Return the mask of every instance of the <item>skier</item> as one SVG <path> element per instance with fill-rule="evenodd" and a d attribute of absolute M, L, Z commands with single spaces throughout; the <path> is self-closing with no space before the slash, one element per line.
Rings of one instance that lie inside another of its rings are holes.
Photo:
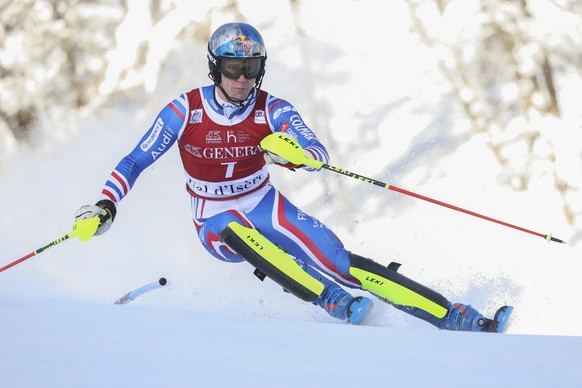
<path fill-rule="evenodd" d="M 393 263 L 387 267 L 347 250 L 337 236 L 321 222 L 294 206 L 269 180 L 268 164 L 273 164 L 292 169 L 316 170 L 310 167 L 294 165 L 285 156 L 298 150 L 313 159 L 328 163 L 328 152 L 291 103 L 261 90 L 267 54 L 263 38 L 254 27 L 245 23 L 235 22 L 220 26 L 212 35 L 208 44 L 209 77 L 214 84 L 194 89 L 180 95 L 163 108 L 136 147 L 118 163 L 103 187 L 101 199 L 95 204 L 83 206 L 75 214 L 75 228 L 85 227 L 93 219 L 94 226 L 82 240 L 87 240 L 108 230 L 115 219 L 119 202 L 128 194 L 141 172 L 156 161 L 177 143 L 186 176 L 186 189 L 191 197 L 192 218 L 202 245 L 217 259 L 232 263 L 246 261 L 256 268 L 255 274 L 261 278 L 267 276 L 297 297 L 320 306 L 333 317 L 358 325 L 372 308 L 372 299 L 365 297 L 354 297 L 341 286 L 366 290 L 399 309 L 442 329 L 472 331 L 497 331 L 498 321 L 486 318 L 471 306 L 447 301 L 445 297 L 397 272 L 399 264 Z"/>

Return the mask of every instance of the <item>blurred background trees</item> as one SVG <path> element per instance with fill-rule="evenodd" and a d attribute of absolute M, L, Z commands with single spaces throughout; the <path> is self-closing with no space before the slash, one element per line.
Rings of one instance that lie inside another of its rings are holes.
<path fill-rule="evenodd" d="M 346 65 L 341 52 L 351 50 L 363 60 L 389 58 L 385 66 L 398 62 L 398 52 L 381 51 L 382 35 L 394 21 L 384 10 L 385 2 L 346 0 L 334 2 L 323 0 L 280 0 L 269 2 L 254 0 L 193 1 L 179 0 L 62 0 L 0 0 L 0 168 L 21 144 L 41 146 L 55 136 L 54 126 L 66 120 L 70 111 L 97 112 L 116 98 L 133 90 L 145 96 L 155 94 L 161 72 L 173 56 L 183 54 L 182 44 L 195 44 L 203 52 L 211 31 L 222 21 L 237 19 L 257 24 L 261 29 L 297 42 L 308 40 L 320 46 L 328 59 L 331 50 L 336 50 L 334 62 L 318 63 L 312 50 L 299 50 L 283 60 L 269 59 L 270 68 L 286 65 L 294 70 L 293 60 L 306 64 L 298 71 L 311 81 L 303 84 L 314 101 L 317 112 L 312 121 L 328 144 L 335 142 L 330 121 L 340 116 L 360 128 L 382 128 L 376 123 L 386 117 L 378 111 L 392 100 L 379 105 L 375 113 L 358 106 L 358 96 L 342 105 L 337 92 L 319 93 L 314 86 L 331 74 L 355 78 L 362 72 L 373 73 L 356 62 Z M 570 224 L 582 228 L 582 143 L 580 139 L 582 112 L 580 106 L 582 62 L 582 2 L 574 0 L 398 0 L 390 3 L 390 8 L 406 10 L 403 32 L 413 37 L 431 53 L 430 59 L 448 84 L 444 96 L 454 96 L 455 104 L 450 109 L 459 109 L 475 134 L 486 135 L 490 149 L 500 165 L 499 183 L 517 190 L 527 190 L 532 177 L 545 176 L 561 195 L 565 216 Z M 335 41 L 322 38 L 315 25 L 327 30 L 337 29 Z M 354 141 L 363 145 L 375 143 L 376 137 L 364 136 Z M 376 40 L 377 53 L 370 53 L 367 45 Z M 363 77 L 362 89 L 375 87 Z M 361 24 L 360 17 L 372 19 L 369 24 Z M 354 94 L 361 93 L 365 105 L 366 93 L 358 89 Z M 378 104 L 380 94 L 374 94 L 373 101 Z M 366 50 L 355 47 L 359 41 Z M 318 6 L 321 12 L 312 12 Z"/>
<path fill-rule="evenodd" d="M 564 200 L 564 214 L 572 224 L 581 214 L 580 190 L 582 174 L 573 173 L 572 163 L 582 173 L 582 162 L 579 147 L 568 147 L 581 133 L 582 109 L 575 107 L 578 92 L 567 93 L 563 91 L 579 88 L 582 71 L 582 3 L 578 1 L 481 0 L 469 2 L 440 0 L 432 2 L 409 0 L 415 31 L 422 37 L 422 41 L 439 53 L 438 65 L 449 81 L 456 98 L 470 121 L 474 131 L 487 133 L 491 150 L 501 165 L 500 181 L 516 190 L 527 190 L 531 177 L 546 173 Z"/>
<path fill-rule="evenodd" d="M 124 2 L 120 0 L 98 1 L 67 0 L 63 1 L 41 0 L 24 0 L 20 1 L 4 1 L 0 6 L 0 133 L 4 144 L 14 140 L 38 143 L 39 139 L 31 135 L 34 129 L 40 127 L 53 110 L 74 109 L 86 106 L 97 94 L 97 88 L 109 63 L 105 53 L 115 45 L 115 30 L 124 17 Z"/>

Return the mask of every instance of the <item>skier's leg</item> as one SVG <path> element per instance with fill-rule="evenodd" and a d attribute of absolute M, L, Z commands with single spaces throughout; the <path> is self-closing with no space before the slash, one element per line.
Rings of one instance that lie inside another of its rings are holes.
<path fill-rule="evenodd" d="M 448 302 L 448 311 L 444 318 L 439 318 L 423 310 L 416 307 L 397 305 L 393 305 L 398 309 L 419 318 L 424 320 L 441 329 L 465 331 L 483 331 L 489 321 L 489 320 L 472 307 L 471 306 L 458 303 L 452 303 Z"/>
<path fill-rule="evenodd" d="M 353 288 L 360 288 L 360 281 L 349 273 L 350 260 L 348 251 L 344 249 L 343 244 L 333 232 L 317 219 L 305 213 L 299 209 L 274 188 L 263 199 L 259 205 L 248 214 L 256 228 L 268 239 L 275 242 L 291 255 L 304 261 L 307 265 L 315 268 L 323 274 L 332 278 L 340 284 Z"/>
<path fill-rule="evenodd" d="M 352 253 L 350 257 L 350 273 L 361 281 L 363 289 L 372 293 L 403 311 L 428 322 L 441 329 L 471 331 L 482 331 L 487 324 L 488 320 L 471 306 L 450 302 L 443 296 L 435 291 L 404 276 L 396 271 L 399 266 L 391 266 L 385 267 L 371 260 Z"/>
<path fill-rule="evenodd" d="M 358 297 L 354 298 L 321 274 L 301 261 L 296 264 L 292 262 L 295 258 L 288 258 L 284 255 L 275 254 L 268 256 L 281 265 L 297 275 L 300 282 L 295 281 L 290 277 L 283 273 L 276 271 L 271 275 L 289 279 L 282 282 L 280 278 L 277 282 L 290 292 L 296 291 L 302 299 L 313 299 L 313 303 L 322 307 L 332 316 L 342 319 L 348 319 L 351 324 L 358 324 L 371 306 L 371 301 L 366 298 Z M 213 203 L 198 199 L 192 200 L 193 219 L 200 239 L 203 245 L 214 257 L 227 262 L 240 262 L 245 261 L 244 255 L 233 249 L 223 242 L 220 235 L 226 228 L 231 223 L 248 228 L 251 234 L 257 233 L 260 239 L 260 233 L 253 229 L 255 219 L 264 226 L 260 214 L 271 214 L 267 212 L 263 212 L 258 215 L 254 214 L 252 222 L 246 213 L 231 208 L 236 206 L 251 210 L 257 208 L 257 204 L 261 203 L 260 198 L 254 204 L 252 200 L 242 206 L 238 203 Z M 318 282 L 323 284 L 323 292 L 316 292 L 315 297 L 301 282 L 312 286 Z M 276 252 L 278 248 L 266 240 L 264 244 L 274 247 Z M 259 266 L 266 265 L 260 257 Z M 269 206 L 269 202 L 265 201 L 262 206 Z M 299 264 L 301 271 L 296 271 Z M 269 192 L 269 188 L 265 188 L 265 192 Z M 304 275 L 300 276 L 303 271 Z"/>
<path fill-rule="evenodd" d="M 258 205 L 251 211 L 247 213 L 253 224 L 269 241 L 273 241 L 295 259 L 313 277 L 321 281 L 324 285 L 324 292 L 313 302 L 323 308 L 332 316 L 345 319 L 344 307 L 348 305 L 347 312 L 351 323 L 358 323 L 372 307 L 372 302 L 369 298 L 359 297 L 354 298 L 338 285 L 330 281 L 325 275 L 334 279 L 337 283 L 353 288 L 360 288 L 360 282 L 347 272 L 349 267 L 349 252 L 345 250 L 340 240 L 322 223 L 298 209 L 279 192 L 273 188 L 266 194 Z"/>
<path fill-rule="evenodd" d="M 220 232 L 224 230 L 229 223 L 234 222 L 251 227 L 252 225 L 246 216 L 242 213 L 234 211 L 227 211 L 215 215 L 198 224 L 197 223 L 198 236 L 206 250 L 215 257 L 223 261 L 230 262 L 240 262 L 245 261 L 237 253 L 228 247 L 219 237 Z"/>
<path fill-rule="evenodd" d="M 472 330 L 481 328 L 484 317 L 469 306 L 451 303 L 442 295 L 396 272 L 394 267 L 389 268 L 349 252 L 333 232 L 316 219 L 302 212 L 276 190 L 271 190 L 253 211 L 248 214 L 257 228 L 272 241 L 277 241 L 287 252 L 335 279 L 339 283 L 355 288 L 363 288 L 400 309 L 443 329 L 460 330 Z"/>
<path fill-rule="evenodd" d="M 362 322 L 373 305 L 372 301 L 368 298 L 359 296 L 354 297 L 342 288 L 342 287 L 326 277 L 322 276 L 322 274 L 315 269 L 309 266 L 299 259 L 294 259 L 308 274 L 322 282 L 325 286 L 323 291 L 313 303 L 323 308 L 330 316 L 343 320 L 348 320 L 349 323 L 356 325 Z"/>
<path fill-rule="evenodd" d="M 261 274 L 265 275 L 280 285 L 287 291 L 303 300 L 311 302 L 322 307 L 332 316 L 339 319 L 346 320 L 353 324 L 359 324 L 371 306 L 371 302 L 368 298 L 353 297 L 339 286 L 300 260 L 296 259 L 264 237 L 259 231 L 253 228 L 243 226 L 236 222 L 231 222 L 220 234 L 220 239 L 234 251 L 257 269 Z"/>

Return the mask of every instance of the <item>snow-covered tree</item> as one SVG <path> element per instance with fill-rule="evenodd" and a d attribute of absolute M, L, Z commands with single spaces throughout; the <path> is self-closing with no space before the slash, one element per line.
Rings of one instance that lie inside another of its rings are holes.
<path fill-rule="evenodd" d="M 306 0 L 274 0 L 268 3 L 258 0 L 220 0 L 209 2 L 182 0 L 62 0 L 21 0 L 0 2 L 0 161 L 19 143 L 42 144 L 56 133 L 50 126 L 62 119 L 64 112 L 103 107 L 119 96 L 149 96 L 157 90 L 164 65 L 172 56 L 194 42 L 203 48 L 213 28 L 229 20 L 253 21 L 273 33 L 268 45 L 287 58 L 269 58 L 269 70 L 286 65 L 290 74 L 300 74 L 303 82 L 290 84 L 270 75 L 264 84 L 275 89 L 284 83 L 288 96 L 299 95 L 312 101 L 302 111 L 312 122 L 324 141 L 334 146 L 333 128 L 338 121 L 369 128 L 385 118 L 380 105 L 375 112 L 352 110 L 355 102 L 337 100 L 345 89 L 333 84 L 347 73 L 354 78 L 362 75 L 356 68 L 348 69 L 344 46 L 349 40 L 350 55 L 369 55 L 371 51 L 359 50 L 358 45 L 367 44 L 362 36 L 383 36 L 380 14 L 371 14 L 379 4 L 345 0 L 355 16 L 374 20 L 360 32 L 351 29 L 348 34 L 338 34 L 334 28 L 313 28 L 327 24 L 305 10 L 318 8 Z M 582 164 L 579 147 L 573 146 L 572 140 L 580 130 L 582 115 L 576 96 L 582 86 L 582 35 L 581 26 L 582 4 L 575 0 L 405 0 L 399 4 L 409 6 L 414 31 L 436 55 L 439 68 L 449 81 L 451 90 L 475 133 L 487 136 L 491 151 L 499 161 L 501 182 L 516 190 L 528 190 L 532 176 L 542 177 L 561 194 L 565 218 L 582 231 Z M 377 131 L 368 130 L 358 140 L 363 153 L 378 142 Z M 373 104 L 380 98 L 365 80 L 352 82 L 354 88 L 363 87 Z M 332 56 L 315 55 L 302 42 L 333 52 Z M 338 189 L 330 188 L 328 192 L 344 192 L 338 177 Z M 331 31 L 334 35 L 326 40 L 317 36 Z M 564 167 L 578 164 L 578 170 Z M 343 156 L 340 148 L 334 154 Z"/>
<path fill-rule="evenodd" d="M 573 82 L 580 85 L 580 66 L 582 56 L 581 3 L 574 1 L 439 0 L 432 2 L 408 0 L 416 30 L 424 42 L 439 53 L 439 66 L 448 79 L 474 130 L 488 135 L 490 148 L 501 165 L 500 179 L 515 190 L 526 190 L 532 176 L 548 176 L 547 182 L 555 187 L 562 195 L 564 214 L 571 224 L 582 227 L 582 168 L 576 169 L 580 173 L 572 174 L 572 168 L 562 168 L 571 163 L 582 164 L 578 148 L 566 146 L 580 128 L 581 110 L 573 103 L 569 83 Z"/>
<path fill-rule="evenodd" d="M 49 0 L 23 0 L 5 2 L 0 9 L 0 135 L 3 139 L 3 146 L 7 147 L 11 141 L 27 141 L 38 143 L 43 140 L 33 134 L 33 129 L 39 121 L 53 113 L 55 109 L 76 109 L 89 103 L 94 97 L 106 65 L 103 53 L 114 44 L 114 28 L 123 16 L 122 0 L 91 2 L 80 0 L 55 1 Z"/>

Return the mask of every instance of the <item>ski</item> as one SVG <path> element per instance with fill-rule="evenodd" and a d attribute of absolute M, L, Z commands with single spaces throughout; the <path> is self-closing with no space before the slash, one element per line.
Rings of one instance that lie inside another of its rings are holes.
<path fill-rule="evenodd" d="M 357 325 L 362 324 L 366 317 L 368 313 L 371 309 L 374 303 L 368 298 L 364 298 L 359 296 L 354 298 L 349 302 L 347 306 L 348 316 L 348 322 L 353 325 Z"/>
<path fill-rule="evenodd" d="M 513 311 L 513 306 L 502 306 L 496 312 L 493 319 L 488 320 L 487 324 L 484 331 L 488 332 L 503 333 L 506 329 L 509 322 L 510 317 Z"/>
<path fill-rule="evenodd" d="M 162 287 L 167 284 L 167 280 L 163 277 L 156 282 L 151 283 L 129 292 L 125 295 L 113 303 L 116 304 L 126 304 L 132 301 L 141 295 L 145 293 Z"/>

